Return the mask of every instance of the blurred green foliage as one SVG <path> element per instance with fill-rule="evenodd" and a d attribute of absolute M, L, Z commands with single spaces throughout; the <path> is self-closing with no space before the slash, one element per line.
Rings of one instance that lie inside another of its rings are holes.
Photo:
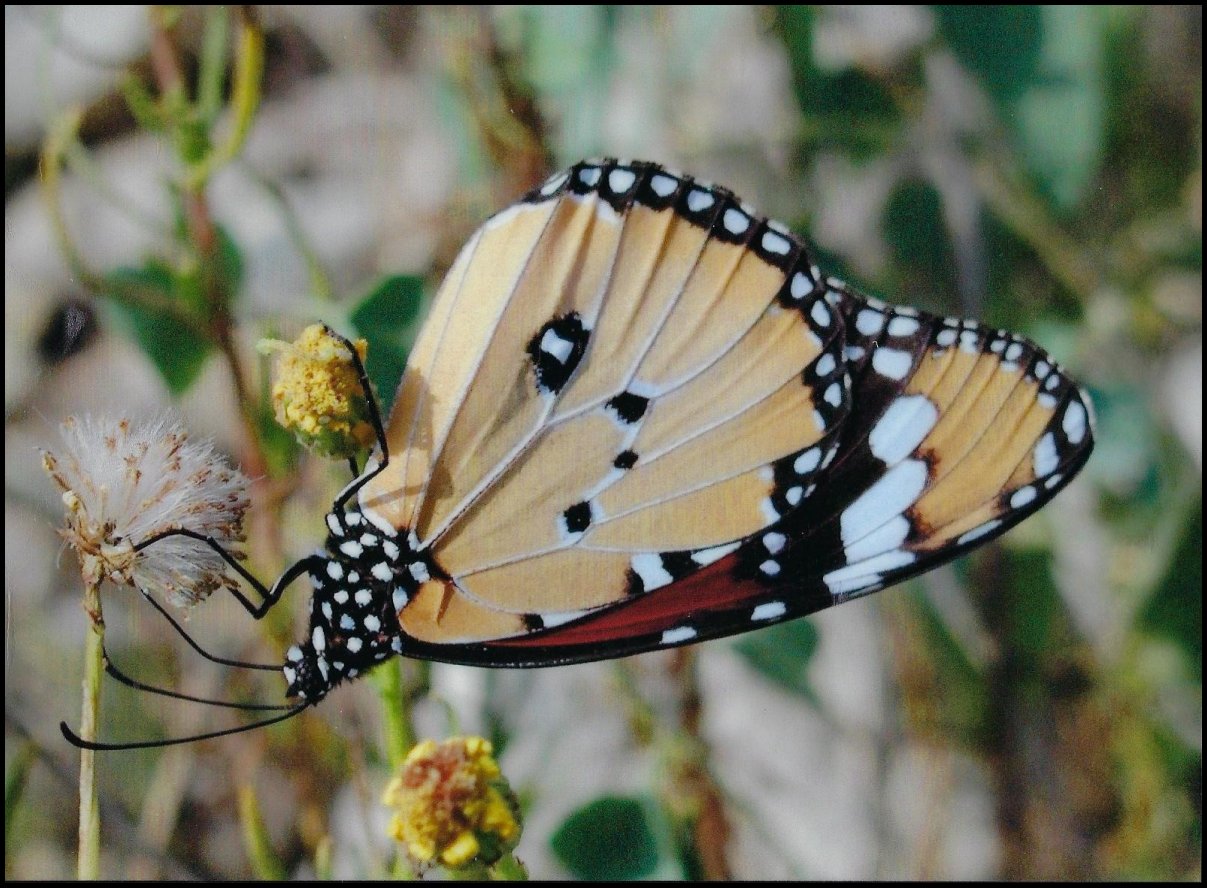
<path fill-rule="evenodd" d="M 137 342 L 159 372 L 171 393 L 177 395 L 184 393 L 196 381 L 212 349 L 210 343 L 193 335 L 192 329 L 172 312 L 141 303 L 126 305 L 114 300 L 115 311 L 123 316 Z M 109 274 L 107 282 L 114 288 L 129 289 L 137 288 L 140 292 L 156 296 L 164 303 L 189 311 L 204 310 L 197 304 L 199 295 L 193 281 L 179 275 L 162 261 L 152 258 L 142 268 L 118 268 Z"/>
<path fill-rule="evenodd" d="M 366 369 L 377 391 L 379 403 L 384 415 L 388 415 L 405 366 L 408 346 L 421 307 L 424 283 L 422 277 L 415 275 L 390 275 L 376 282 L 363 297 L 354 300 L 349 319 L 356 332 L 368 341 L 369 348 L 366 360 Z"/>
<path fill-rule="evenodd" d="M 660 859 L 671 853 L 669 828 L 653 799 L 605 796 L 591 802 L 572 813 L 550 839 L 552 848 L 564 866 L 577 878 L 594 881 L 630 880 L 653 877 L 659 869 Z"/>
<path fill-rule="evenodd" d="M 813 623 L 805 620 L 798 620 L 777 625 L 758 632 L 750 633 L 734 643 L 735 649 L 757 670 L 776 684 L 810 702 L 816 702 L 816 693 L 809 684 L 808 667 L 816 651 L 819 633 Z"/>

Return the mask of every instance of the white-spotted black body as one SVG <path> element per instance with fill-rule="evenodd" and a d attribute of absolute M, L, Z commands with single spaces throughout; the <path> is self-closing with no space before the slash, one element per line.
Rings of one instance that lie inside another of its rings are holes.
<path fill-rule="evenodd" d="M 361 511 L 336 509 L 325 517 L 329 532 L 324 552 L 317 554 L 308 573 L 313 587 L 308 637 L 289 649 L 283 671 L 288 684 L 287 694 L 314 704 L 344 680 L 356 678 L 361 672 L 402 651 L 402 637 L 397 616 L 423 580 L 427 579 L 430 568 L 422 553 L 415 552 L 414 539 L 369 521 Z"/>

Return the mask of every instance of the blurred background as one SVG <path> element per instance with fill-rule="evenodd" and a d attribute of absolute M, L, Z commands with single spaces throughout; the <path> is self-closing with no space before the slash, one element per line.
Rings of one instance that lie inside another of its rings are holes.
<path fill-rule="evenodd" d="M 727 186 L 812 241 L 824 269 L 885 300 L 976 318 L 1032 336 L 1086 384 L 1098 410 L 1098 449 L 1078 480 L 1041 513 L 970 557 L 893 590 L 749 636 L 615 662 L 524 673 L 393 662 L 420 738 L 470 732 L 490 736 L 527 816 L 518 854 L 536 878 L 1197 879 L 1201 877 L 1202 700 L 1202 14 L 1200 8 L 990 7 L 282 7 L 278 8 L 5 7 L 5 876 L 60 879 L 74 874 L 77 758 L 56 727 L 78 721 L 84 617 L 78 568 L 55 534 L 63 506 L 38 461 L 68 414 L 148 416 L 171 405 L 195 436 L 211 437 L 254 479 L 248 563 L 266 578 L 323 542 L 322 518 L 347 471 L 302 453 L 272 424 L 259 337 L 293 335 L 318 318 L 371 339 L 371 375 L 388 398 L 435 286 L 462 242 L 481 221 L 557 168 L 595 154 L 656 160 Z M 389 776 L 377 678 L 343 687 L 316 710 L 276 728 L 165 751 L 101 754 L 102 873 L 112 878 L 375 877 L 390 871 L 380 794 Z M 113 657 L 138 677 L 212 697 L 273 699 L 277 684 L 256 685 L 188 654 L 158 616 L 112 587 L 104 600 Z M 274 663 L 299 630 L 309 591 L 301 583 L 261 627 L 218 596 L 196 609 L 187 625 L 216 649 Z M 177 706 L 107 683 L 102 737 L 124 739 L 170 736 L 234 724 L 199 707 Z M 263 839 L 249 855 L 239 797 L 257 801 Z M 202 299 L 197 280 L 216 271 L 221 299 Z"/>

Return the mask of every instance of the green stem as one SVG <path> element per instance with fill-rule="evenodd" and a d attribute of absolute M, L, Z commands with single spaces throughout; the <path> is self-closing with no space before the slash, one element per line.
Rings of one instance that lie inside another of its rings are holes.
<path fill-rule="evenodd" d="M 10 860 L 12 838 L 15 834 L 14 823 L 27 787 L 29 775 L 37 756 L 37 749 L 32 741 L 26 740 L 8 766 L 5 777 L 5 805 L 4 836 L 6 860 Z"/>
<path fill-rule="evenodd" d="M 415 745 L 416 739 L 410 718 L 409 695 L 406 691 L 402 673 L 405 661 L 394 659 L 383 664 L 373 674 L 382 703 L 385 747 L 392 771 L 400 769 L 408 752 Z"/>
<path fill-rule="evenodd" d="M 257 420 L 257 406 L 249 396 L 240 356 L 234 340 L 234 319 L 229 308 L 233 295 L 218 274 L 219 232 L 211 216 L 205 189 L 211 173 L 236 155 L 250 129 L 259 100 L 259 88 L 263 65 L 263 34 L 252 12 L 239 14 L 241 28 L 232 89 L 235 122 L 233 131 L 222 149 L 208 149 L 200 160 L 194 159 L 195 137 L 188 134 L 189 117 L 195 110 L 188 106 L 183 69 L 171 32 L 178 18 L 177 11 L 168 7 L 151 6 L 149 13 L 151 24 L 151 62 L 160 96 L 159 102 L 186 171 L 180 184 L 188 242 L 202 266 L 204 295 L 206 300 L 208 338 L 213 341 L 228 365 L 250 450 L 243 460 L 251 477 L 268 474 L 265 448 Z"/>
<path fill-rule="evenodd" d="M 196 105 L 198 117 L 207 128 L 213 125 L 222 109 L 222 89 L 226 65 L 230 11 L 224 6 L 214 6 L 206 10 L 199 69 Z"/>
<path fill-rule="evenodd" d="M 242 785 L 238 792 L 238 804 L 239 816 L 243 831 L 244 842 L 253 873 L 258 879 L 278 881 L 286 879 L 286 874 L 284 866 L 272 848 L 254 790 L 250 785 Z"/>
<path fill-rule="evenodd" d="M 61 203 L 62 168 L 66 159 L 79 148 L 77 133 L 81 112 L 74 110 L 62 116 L 52 127 L 44 143 L 40 164 L 41 192 L 52 231 L 61 252 L 78 284 L 95 295 L 111 298 L 120 303 L 171 316 L 198 337 L 213 341 L 210 331 L 199 319 L 176 303 L 164 298 L 160 292 L 110 276 L 106 277 L 96 274 L 87 264 L 71 236 Z"/>
<path fill-rule="evenodd" d="M 1100 283 L 1098 272 L 1077 242 L 1052 221 L 1042 201 L 1024 187 L 1014 183 L 1005 171 L 1005 161 L 988 159 L 977 164 L 974 170 L 975 179 L 983 199 L 997 217 L 1016 236 L 1030 246 L 1050 273 L 1084 305 L 1092 299 Z"/>
<path fill-rule="evenodd" d="M 511 853 L 507 853 L 491 868 L 490 875 L 491 880 L 508 881 L 527 881 L 529 877 L 526 867 Z"/>
<path fill-rule="evenodd" d="M 277 206 L 285 225 L 288 237 L 306 265 L 312 292 L 316 298 L 325 302 L 332 302 L 335 298 L 334 287 L 294 208 L 278 183 L 261 174 L 249 164 L 242 164 L 241 172 L 255 181 L 264 190 Z"/>
<path fill-rule="evenodd" d="M 39 173 L 42 194 L 54 237 L 72 273 L 86 288 L 95 292 L 99 287 L 99 279 L 87 266 L 70 235 L 60 203 L 62 161 L 68 145 L 76 140 L 82 114 L 78 108 L 65 113 L 52 123 L 43 144 Z"/>
<path fill-rule="evenodd" d="M 99 582 L 86 582 L 84 604 L 90 623 L 86 636 L 80 737 L 86 741 L 96 741 L 101 697 L 101 681 L 104 670 L 103 642 L 104 638 L 104 624 L 99 593 Z M 79 792 L 79 818 L 77 875 L 80 880 L 95 880 L 99 879 L 100 835 L 100 818 L 95 777 L 95 751 L 84 749 L 81 753 Z"/>
<path fill-rule="evenodd" d="M 250 132 L 260 101 L 265 58 L 264 32 L 252 10 L 240 7 L 238 18 L 239 28 L 231 90 L 232 126 L 223 144 L 212 150 L 188 172 L 186 189 L 196 191 L 203 189 L 211 176 L 220 168 L 237 157 Z"/>
<path fill-rule="evenodd" d="M 316 881 L 333 881 L 332 846 L 332 841 L 329 835 L 324 835 L 319 840 L 314 853 L 314 865 Z"/>
<path fill-rule="evenodd" d="M 382 703 L 384 742 L 392 773 L 398 773 L 402 767 L 407 754 L 415 744 L 417 739 L 410 715 L 410 707 L 415 689 L 414 683 L 404 680 L 403 672 L 408 662 L 399 658 L 385 662 L 372 672 L 372 676 Z M 400 849 L 396 852 L 391 874 L 393 880 L 411 881 L 416 879 L 417 875 L 407 854 Z"/>

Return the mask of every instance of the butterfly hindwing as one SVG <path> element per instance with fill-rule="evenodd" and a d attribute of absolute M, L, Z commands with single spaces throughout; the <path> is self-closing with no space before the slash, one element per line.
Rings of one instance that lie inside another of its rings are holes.
<path fill-rule="evenodd" d="M 840 454 L 822 475 L 811 501 L 773 527 L 748 539 L 723 559 L 666 588 L 557 626 L 465 652 L 469 658 L 517 664 L 573 662 L 621 655 L 732 634 L 800 616 L 891 585 L 932 568 L 1000 534 L 1041 508 L 1080 470 L 1093 448 L 1089 401 L 1047 355 L 1028 342 L 964 322 L 946 323 L 930 316 L 913 314 L 926 341 L 910 374 L 893 386 L 857 370 L 853 411 L 848 421 L 853 438 L 841 440 Z M 953 329 L 965 335 L 962 359 L 942 331 Z M 938 398 L 950 415 L 920 407 L 919 397 Z M 871 349 L 906 345 L 888 338 L 862 346 Z M 927 476 L 919 481 L 909 463 L 923 463 Z M 948 415 L 960 422 L 958 435 L 945 420 Z M 875 405 L 865 417 L 858 408 L 863 404 Z M 844 298 L 865 304 L 848 292 Z"/>
<path fill-rule="evenodd" d="M 1020 337 L 869 300 L 817 272 L 799 239 L 752 211 L 731 194 L 651 164 L 608 161 L 576 165 L 485 225 L 455 262 L 409 364 L 388 433 L 391 465 L 361 493 L 362 506 L 414 534 L 440 570 L 400 612 L 413 656 L 490 665 L 547 665 L 613 656 L 723 635 L 798 616 L 886 586 L 940 563 L 1010 527 L 1050 499 L 1084 463 L 1092 444 L 1088 401 L 1041 350 Z"/>

